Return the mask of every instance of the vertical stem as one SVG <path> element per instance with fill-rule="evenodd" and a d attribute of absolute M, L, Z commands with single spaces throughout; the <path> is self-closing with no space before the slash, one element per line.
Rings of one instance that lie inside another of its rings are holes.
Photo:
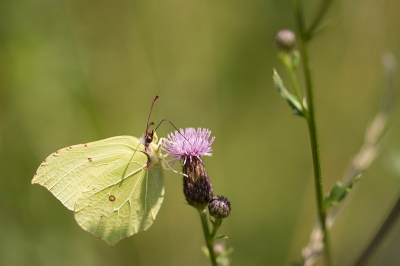
<path fill-rule="evenodd" d="M 399 197 L 396 203 L 387 217 L 379 230 L 376 234 L 373 239 L 369 245 L 364 251 L 357 261 L 354 265 L 356 266 L 360 266 L 365 265 L 368 260 L 370 256 L 373 252 L 378 246 L 384 238 L 389 232 L 397 220 L 400 214 L 400 197 Z"/>
<path fill-rule="evenodd" d="M 199 212 L 201 220 L 204 233 L 205 239 L 210 256 L 210 260 L 211 260 L 213 266 L 217 266 L 216 257 L 213 247 L 213 240 L 210 234 L 207 218 L 206 209 L 202 210 L 198 209 Z"/>
<path fill-rule="evenodd" d="M 219 218 L 215 219 L 213 230 L 211 234 L 211 238 L 214 238 L 216 234 L 216 233 L 220 226 L 222 222 L 222 219 L 217 219 Z"/>
<path fill-rule="evenodd" d="M 317 16 L 311 24 L 310 28 L 309 29 L 306 33 L 307 40 L 308 39 L 310 39 L 324 17 L 329 8 L 333 1 L 334 0 L 325 0 L 322 4 L 322 6 L 321 6 Z"/>
<path fill-rule="evenodd" d="M 324 235 L 323 241 L 324 245 L 324 252 L 327 264 L 332 266 L 328 236 L 328 232 L 326 224 L 326 212 L 324 204 L 324 199 L 322 181 L 320 157 L 316 124 L 315 120 L 315 116 L 313 94 L 313 86 L 310 63 L 308 55 L 306 33 L 303 16 L 300 4 L 298 0 L 294 0 L 293 3 L 298 29 L 300 34 L 302 59 L 304 70 L 308 109 L 308 115 L 307 120 L 309 131 L 311 144 L 311 148 L 313 160 L 315 193 L 316 197 L 317 209 L 320 225 Z"/>
<path fill-rule="evenodd" d="M 295 72 L 291 69 L 288 70 L 291 82 L 297 97 L 302 109 L 302 111 L 306 118 L 308 117 L 308 114 L 306 108 L 304 107 L 303 100 L 299 87 L 297 81 Z"/>

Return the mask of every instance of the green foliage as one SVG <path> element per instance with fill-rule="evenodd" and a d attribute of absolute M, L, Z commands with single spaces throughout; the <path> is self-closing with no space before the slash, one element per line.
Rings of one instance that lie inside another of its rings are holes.
<path fill-rule="evenodd" d="M 297 69 L 300 61 L 300 53 L 296 50 L 294 50 L 294 51 L 286 53 L 287 52 L 283 52 L 279 53 L 278 57 L 284 64 L 288 69 L 290 71 L 294 73 Z"/>
<path fill-rule="evenodd" d="M 230 238 L 226 235 L 221 234 L 213 237 L 215 238 L 213 239 L 228 239 Z"/>
<path fill-rule="evenodd" d="M 217 256 L 217 265 L 220 266 L 226 266 L 230 265 L 230 261 L 229 256 L 233 253 L 234 249 L 233 247 L 228 248 L 230 249 L 225 250 L 225 248 L 222 244 L 218 243 L 216 245 L 215 252 Z M 206 246 L 202 246 L 201 249 L 203 253 L 208 259 L 210 258 L 210 254 L 208 249 Z"/>
<path fill-rule="evenodd" d="M 301 116 L 304 116 L 303 109 L 300 103 L 295 96 L 288 91 L 285 87 L 282 80 L 276 70 L 274 69 L 273 79 L 274 83 L 275 86 L 280 94 L 288 103 L 292 110 L 294 114 Z"/>
<path fill-rule="evenodd" d="M 361 174 L 358 176 L 348 184 L 346 184 L 339 182 L 336 183 L 324 200 L 325 208 L 332 206 L 338 205 L 347 195 L 351 190 L 354 184 L 361 178 Z"/>

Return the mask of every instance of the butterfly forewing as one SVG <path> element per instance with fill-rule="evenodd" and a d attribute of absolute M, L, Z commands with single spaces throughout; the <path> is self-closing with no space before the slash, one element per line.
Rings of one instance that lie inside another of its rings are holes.
<path fill-rule="evenodd" d="M 123 136 L 119 137 L 115 137 L 85 144 L 70 146 L 55 152 L 45 159 L 36 172 L 31 184 L 37 183 L 45 187 L 59 199 L 68 209 L 73 210 L 75 202 L 80 196 L 83 190 L 92 182 L 112 163 L 119 160 L 124 157 L 131 155 L 138 149 L 141 144 L 136 138 L 128 136 Z"/>

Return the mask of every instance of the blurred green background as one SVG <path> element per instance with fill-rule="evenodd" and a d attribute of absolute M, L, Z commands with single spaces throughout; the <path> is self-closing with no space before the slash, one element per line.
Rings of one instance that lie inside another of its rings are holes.
<path fill-rule="evenodd" d="M 276 67 L 288 84 L 287 76 L 272 44 L 275 32 L 282 28 L 295 28 L 290 2 L 266 0 L 238 1 L 232 0 L 210 1 L 157 0 L 139 1 L 115 0 L 55 1 L 1 0 L 0 8 L 0 265 L 208 265 L 199 248 L 204 242 L 198 213 L 184 203 L 181 176 L 166 171 L 166 197 L 156 221 L 148 231 L 122 241 L 113 248 L 77 226 L 72 213 L 42 187 L 29 184 L 34 173 L 45 157 L 62 147 L 119 135 L 139 136 L 144 132 L 151 101 L 156 94 L 160 95 L 152 115 L 153 120 L 169 119 L 179 127 L 207 127 L 215 137 L 213 156 L 204 160 L 216 194 L 223 194 L 231 200 L 233 210 L 219 232 L 229 235 L 228 246 L 233 246 L 232 265 L 285 265 L 301 259 L 301 248 L 307 244 L 311 228 L 316 217 L 309 138 L 305 122 L 293 115 L 272 84 L 272 68 Z M 312 43 L 310 48 L 316 87 L 316 105 L 325 192 L 334 185 L 362 144 L 365 129 L 379 108 L 384 92 L 385 77 L 381 65 L 381 54 L 390 50 L 400 59 L 400 2 L 395 0 L 354 0 L 350 1 L 335 1 L 326 19 L 336 25 Z M 389 155 L 400 150 L 398 119 L 399 110 L 396 106 L 392 118 L 392 129 L 384 151 L 358 184 L 351 201 L 332 231 L 332 246 L 335 265 L 350 265 L 364 249 L 398 196 L 400 189 L 400 178 L 388 168 Z M 371 265 L 400 265 L 400 222 L 372 257 Z M 320 1 L 312 0 L 305 6 L 308 20 L 313 17 Z M 166 124 L 158 129 L 158 136 L 164 136 L 174 129 Z"/>

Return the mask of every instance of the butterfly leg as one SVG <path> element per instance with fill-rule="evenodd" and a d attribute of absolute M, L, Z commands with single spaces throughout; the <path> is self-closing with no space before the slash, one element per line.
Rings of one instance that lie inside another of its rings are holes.
<path fill-rule="evenodd" d="M 158 145 L 157 154 L 160 156 L 158 157 L 164 158 L 168 157 L 168 154 L 162 154 L 161 151 L 163 142 L 167 139 L 165 138 L 160 138 L 160 139 L 157 144 Z"/>
<path fill-rule="evenodd" d="M 163 164 L 164 169 L 168 170 L 168 169 L 174 172 L 175 173 L 183 175 L 183 176 L 188 177 L 187 175 L 181 172 L 177 171 L 171 167 L 169 163 L 168 163 L 164 157 L 161 157 L 162 161 L 162 166 Z"/>
<path fill-rule="evenodd" d="M 157 154 L 161 157 L 163 157 L 163 158 L 167 156 L 168 155 L 164 155 L 161 153 L 163 142 L 167 139 L 163 138 L 160 138 L 157 144 L 158 148 L 157 150 Z"/>

